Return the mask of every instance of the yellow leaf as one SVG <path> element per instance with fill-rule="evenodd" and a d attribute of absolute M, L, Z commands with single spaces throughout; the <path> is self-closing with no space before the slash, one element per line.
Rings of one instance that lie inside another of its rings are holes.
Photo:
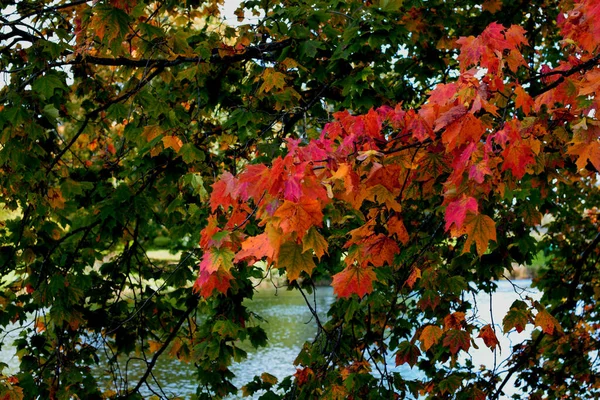
<path fill-rule="evenodd" d="M 147 142 L 151 141 L 159 135 L 160 135 L 162 131 L 160 127 L 157 125 L 151 125 L 144 127 L 143 131 L 142 136 L 146 138 Z"/>
<path fill-rule="evenodd" d="M 62 193 L 60 189 L 54 188 L 50 188 L 48 191 L 47 198 L 49 203 L 51 207 L 57 209 L 55 208 L 63 209 L 65 205 L 65 200 L 62 195 Z"/>
<path fill-rule="evenodd" d="M 287 277 L 289 281 L 293 281 L 299 278 L 302 271 L 304 271 L 309 275 L 311 275 L 312 271 L 316 266 L 313 260 L 313 256 L 310 252 L 303 253 L 301 246 L 295 243 L 287 242 L 280 247 L 277 263 L 278 268 L 285 268 L 287 273 Z"/>
<path fill-rule="evenodd" d="M 469 252 L 473 243 L 476 244 L 477 255 L 482 256 L 487 250 L 489 241 L 492 240 L 496 241 L 496 232 L 495 223 L 489 216 L 482 214 L 476 214 L 472 212 L 468 212 L 463 227 L 463 233 L 468 234 L 463 249 L 463 254 Z"/>
<path fill-rule="evenodd" d="M 282 73 L 276 71 L 272 68 L 266 68 L 262 74 L 262 78 L 263 82 L 259 89 L 259 92 L 265 92 L 263 93 L 272 92 L 273 88 L 280 89 L 285 86 L 285 81 L 286 75 Z"/>
<path fill-rule="evenodd" d="M 303 253 L 307 251 L 312 249 L 316 255 L 319 261 L 323 255 L 323 254 L 327 252 L 328 244 L 324 237 L 320 234 L 313 225 L 302 239 L 303 249 Z"/>

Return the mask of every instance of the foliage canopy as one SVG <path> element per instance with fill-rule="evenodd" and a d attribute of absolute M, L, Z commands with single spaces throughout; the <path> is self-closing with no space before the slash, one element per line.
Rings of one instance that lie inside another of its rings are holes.
<path fill-rule="evenodd" d="M 1 374 L 0 395 L 7 399 L 140 398 L 142 386 L 154 391 L 151 374 L 160 357 L 176 356 L 197 368 L 199 399 L 237 395 L 230 366 L 245 356 L 240 340 L 261 347 L 269 339 L 244 300 L 252 298 L 257 280 L 284 273 L 291 290 L 316 291 L 315 282 L 330 280 L 337 298 L 325 318 L 318 319 L 318 335 L 299 352 L 296 375 L 279 382 L 265 373 L 244 387 L 243 394 L 259 393 L 265 398 L 383 398 L 406 397 L 498 399 L 514 376 L 531 399 L 600 397 L 599 320 L 597 301 L 600 296 L 598 212 L 600 157 L 600 99 L 600 4 L 592 0 L 483 1 L 351 0 L 243 1 L 237 11 L 241 23 L 233 27 L 222 22 L 217 1 L 73 0 L 1 1 L 0 64 L 4 85 L 0 93 L 0 274 L 0 326 L 14 337 L 19 371 Z M 544 294 L 539 301 L 526 297 L 514 302 L 502 321 L 485 320 L 474 312 L 473 293 L 494 293 L 496 281 L 518 264 L 528 264 L 541 251 L 546 262 L 533 284 Z M 490 368 L 474 365 L 465 355 L 476 346 L 483 346 L 508 360 Z M 93 370 L 100 349 L 108 353 L 115 391 L 100 386 Z M 146 372 L 135 382 L 128 381 L 126 363 L 118 355 L 143 358 Z M 528 332 L 526 340 L 500 350 L 498 337 L 514 330 Z M 176 264 L 161 262 L 150 255 L 157 248 L 181 255 Z M 409 365 L 420 373 L 409 379 L 387 365 Z"/>

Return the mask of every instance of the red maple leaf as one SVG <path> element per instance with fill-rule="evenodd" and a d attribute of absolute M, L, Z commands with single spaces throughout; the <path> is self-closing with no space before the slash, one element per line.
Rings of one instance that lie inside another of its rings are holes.
<path fill-rule="evenodd" d="M 370 263 L 376 267 L 383 266 L 384 264 L 393 265 L 394 256 L 399 253 L 400 249 L 394 240 L 383 234 L 377 234 L 367 237 L 361 244 L 363 264 Z"/>
<path fill-rule="evenodd" d="M 482 327 L 478 336 L 478 337 L 483 339 L 486 346 L 493 350 L 497 346 L 499 346 L 499 342 L 495 333 L 491 325 L 484 325 L 486 326 Z"/>
<path fill-rule="evenodd" d="M 443 345 L 449 348 L 450 352 L 453 354 L 455 354 L 462 349 L 467 353 L 470 347 L 470 337 L 469 333 L 463 330 L 451 329 L 445 333 L 443 341 Z"/>
<path fill-rule="evenodd" d="M 462 197 L 452 202 L 447 206 L 445 216 L 445 222 L 446 220 L 445 228 L 447 232 L 454 225 L 455 230 L 460 230 L 462 227 L 468 211 L 472 211 L 474 213 L 478 213 L 478 208 L 477 199 L 463 195 Z"/>
<path fill-rule="evenodd" d="M 272 185 L 272 174 L 268 167 L 262 164 L 257 164 L 255 165 L 248 165 L 243 173 L 239 175 L 240 186 L 244 186 L 244 191 L 247 193 L 246 200 L 249 198 L 260 199 L 264 193 L 269 191 Z"/>
<path fill-rule="evenodd" d="M 535 163 L 534 155 L 530 145 L 522 141 L 509 144 L 502 153 L 504 160 L 502 171 L 510 170 L 515 178 L 520 179 L 525 175 L 528 166 Z"/>
<path fill-rule="evenodd" d="M 349 297 L 353 294 L 357 294 L 361 298 L 373 291 L 373 281 L 377 280 L 376 275 L 372 268 L 373 267 L 363 267 L 355 265 L 351 265 L 346 267 L 343 271 L 334 275 L 332 285 L 334 292 L 338 297 L 345 298 Z"/>
<path fill-rule="evenodd" d="M 212 185 L 213 191 L 212 191 L 210 200 L 211 210 L 213 212 L 220 206 L 226 209 L 235 203 L 234 200 L 236 198 L 235 191 L 236 193 L 237 179 L 232 174 L 226 171 L 222 175 L 220 179 Z"/>
<path fill-rule="evenodd" d="M 208 271 L 201 271 L 193 286 L 194 292 L 199 293 L 202 297 L 207 298 L 211 296 L 215 290 L 220 293 L 225 294 L 230 287 L 230 282 L 234 277 L 227 271 L 220 269 L 210 274 Z"/>

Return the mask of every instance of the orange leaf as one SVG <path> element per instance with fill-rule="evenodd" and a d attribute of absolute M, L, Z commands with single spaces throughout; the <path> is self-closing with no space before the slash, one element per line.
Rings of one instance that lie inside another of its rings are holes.
<path fill-rule="evenodd" d="M 527 166 L 532 165 L 535 161 L 532 149 L 530 145 L 524 142 L 508 144 L 502 154 L 504 161 L 502 171 L 510 170 L 515 178 L 520 179 L 525 175 Z"/>
<path fill-rule="evenodd" d="M 534 104 L 534 102 L 530 95 L 526 92 L 521 85 L 517 85 L 515 89 L 516 98 L 515 101 L 515 105 L 518 109 L 520 107 L 527 116 L 530 113 L 531 109 Z"/>
<path fill-rule="evenodd" d="M 271 188 L 273 180 L 272 178 L 271 171 L 265 165 L 259 164 L 247 166 L 245 171 L 239 175 L 239 180 L 241 184 L 245 186 L 246 193 L 251 197 L 257 200 L 267 191 Z"/>
<path fill-rule="evenodd" d="M 419 268 L 415 267 L 412 271 L 410 275 L 406 281 L 406 283 L 409 287 L 411 289 L 413 288 L 416 282 L 416 280 L 420 278 L 421 276 L 421 271 Z"/>
<path fill-rule="evenodd" d="M 267 93 L 273 90 L 273 88 L 280 89 L 285 86 L 285 81 L 286 75 L 282 73 L 276 71 L 272 68 L 266 68 L 262 74 L 262 78 L 263 82 L 258 91 Z"/>
<path fill-rule="evenodd" d="M 250 259 L 250 262 L 261 260 L 264 256 L 269 261 L 273 260 L 275 251 L 269 240 L 267 233 L 263 233 L 253 237 L 249 237 L 241 243 L 242 249 L 235 255 L 234 262 L 238 262 Z"/>
<path fill-rule="evenodd" d="M 549 313 L 545 309 L 541 308 L 538 312 L 535 318 L 534 324 L 540 327 L 544 333 L 551 335 L 555 333 L 562 333 L 562 329 L 556 318 Z"/>
<path fill-rule="evenodd" d="M 420 334 L 419 339 L 422 345 L 422 349 L 427 352 L 434 344 L 438 343 L 443 333 L 441 328 L 435 325 L 427 325 Z"/>
<path fill-rule="evenodd" d="M 489 216 L 482 214 L 475 214 L 469 211 L 465 221 L 464 232 L 468 235 L 463 248 L 463 254 L 469 252 L 473 243 L 476 244 L 477 255 L 482 256 L 487 250 L 489 241 L 492 240 L 497 241 L 495 223 Z"/>
<path fill-rule="evenodd" d="M 323 215 L 320 202 L 306 197 L 301 197 L 298 203 L 286 200 L 275 212 L 273 216 L 281 218 L 279 225 L 284 234 L 293 232 L 297 233 L 300 240 L 311 226 L 322 226 Z"/>
<path fill-rule="evenodd" d="M 176 153 L 180 150 L 183 145 L 183 142 L 176 136 L 163 136 L 162 141 L 165 148 L 165 149 L 170 148 L 172 148 Z"/>
<path fill-rule="evenodd" d="M 389 235 L 396 235 L 397 239 L 401 241 L 404 246 L 409 242 L 409 235 L 404 224 L 402 219 L 394 215 L 388 221 L 387 227 Z"/>
<path fill-rule="evenodd" d="M 378 235 L 373 235 L 365 239 L 361 245 L 361 253 L 364 262 L 369 262 L 376 267 L 382 266 L 385 264 L 392 265 L 394 260 L 395 255 L 399 253 L 400 249 L 394 240 L 383 234 L 376 234 Z"/>
<path fill-rule="evenodd" d="M 396 199 L 397 196 L 392 192 L 390 191 L 384 186 L 380 184 L 367 188 L 367 192 L 366 199 L 380 204 L 384 204 L 390 209 L 399 212 L 403 209 Z"/>
<path fill-rule="evenodd" d="M 343 298 L 349 297 L 353 294 L 357 294 L 361 298 L 365 295 L 373 291 L 372 283 L 377 280 L 376 275 L 371 267 L 362 267 L 354 265 L 347 266 L 342 272 L 333 275 L 333 279 L 332 286 L 336 295 Z"/>
<path fill-rule="evenodd" d="M 454 329 L 461 329 L 462 325 L 465 320 L 465 313 L 461 312 L 454 312 L 454 313 L 447 315 L 444 319 L 444 324 L 445 330 Z"/>
<path fill-rule="evenodd" d="M 495 333 L 491 326 L 492 325 L 484 325 L 486 326 L 482 327 L 478 336 L 478 337 L 483 339 L 485 345 L 493 350 L 497 346 L 499 346 L 499 342 Z"/>

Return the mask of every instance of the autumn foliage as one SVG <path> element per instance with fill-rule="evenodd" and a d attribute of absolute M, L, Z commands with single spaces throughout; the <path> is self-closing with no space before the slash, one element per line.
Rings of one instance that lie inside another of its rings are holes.
<path fill-rule="evenodd" d="M 59 2 L 30 0 L 1 6 L 0 59 L 5 84 L 0 93 L 0 272 L 0 324 L 18 359 L 18 368 L 0 362 L 0 399 L 139 399 L 149 394 L 167 398 L 154 371 L 161 358 L 174 357 L 195 368 L 198 399 L 252 396 L 268 399 L 374 399 L 419 398 L 500 399 L 510 391 L 532 399 L 592 398 L 600 396 L 599 232 L 600 174 L 600 3 L 593 0 L 516 2 L 497 0 L 480 2 L 410 1 L 244 1 L 236 11 L 241 24 L 233 27 L 220 20 L 219 2 L 117 0 Z M 295 373 L 282 380 L 266 372 L 239 388 L 233 383 L 233 364 L 268 342 L 261 317 L 248 305 L 258 287 L 277 284 L 301 293 L 319 328 L 295 358 Z M 535 264 L 534 297 L 511 282 L 518 296 L 500 320 L 493 318 L 492 301 L 499 283 L 518 266 Z M 332 285 L 335 300 L 326 314 L 318 313 L 308 295 L 326 285 Z M 471 355 L 477 350 L 493 354 L 494 365 L 474 365 Z M 127 369 L 135 359 L 143 364 L 141 376 L 131 377 Z M 98 378 L 99 353 L 110 381 L 108 386 Z M 481 309 L 474 295 L 490 294 L 489 310 Z M 157 258 L 153 250 L 170 251 L 178 260 Z"/>
<path fill-rule="evenodd" d="M 559 184 L 575 184 L 587 181 L 595 185 L 600 164 L 597 148 L 600 130 L 594 116 L 598 110 L 600 25 L 592 22 L 600 16 L 600 7 L 584 1 L 560 16 L 559 22 L 569 56 L 553 68 L 543 64 L 541 72 L 531 72 L 525 80 L 520 72 L 529 67 L 521 52 L 528 46 L 525 28 L 491 23 L 480 35 L 457 39 L 460 75 L 451 83 L 437 84 L 419 108 L 385 105 L 358 116 L 344 110 L 333 114 L 333 121 L 326 124 L 317 139 L 286 139 L 286 154 L 267 164 L 250 164 L 235 176 L 227 172 L 213 186 L 211 197 L 212 222 L 202 233 L 201 244 L 205 254 L 195 286 L 203 296 L 227 295 L 231 287 L 231 268 L 245 268 L 263 260 L 268 268 L 284 270 L 290 283 L 309 280 L 321 269 L 330 273 L 336 296 L 382 307 L 378 292 L 394 295 L 383 303 L 383 311 L 369 310 L 374 326 L 364 328 L 375 336 L 372 343 L 382 354 L 395 352 L 396 364 L 419 365 L 420 356 L 434 360 L 467 352 L 477 336 L 494 352 L 499 343 L 497 336 L 515 329 L 521 333 L 529 323 L 539 328 L 532 343 L 523 348 L 519 357 L 540 357 L 526 354 L 544 341 L 546 347 L 565 340 L 563 331 L 552 310 L 536 302 L 520 302 L 503 318 L 502 329 L 465 320 L 465 304 L 454 296 L 468 289 L 465 268 L 486 268 L 485 257 L 508 258 L 515 214 L 506 211 L 535 193 L 539 200 L 557 195 Z M 416 327 L 416 333 L 397 345 L 390 345 L 383 339 L 388 335 L 398 341 L 394 325 L 397 297 L 413 297 L 418 310 L 430 310 L 431 323 Z M 497 398 L 500 392 L 478 384 L 467 386 L 459 378 L 450 386 L 441 385 L 447 380 L 432 380 L 415 393 L 440 396 L 468 386 L 470 398 Z M 522 206 L 522 229 L 532 231 L 541 224 L 545 201 Z M 444 240 L 424 244 L 423 227 L 441 218 L 444 222 L 432 234 Z M 342 262 L 341 270 L 319 261 L 330 252 Z M 458 290 L 443 288 L 439 281 L 442 272 L 446 279 L 458 279 Z M 299 388 L 307 385 L 306 371 L 318 369 L 311 363 L 297 377 Z M 334 320 L 322 329 L 343 329 L 343 322 Z M 259 226 L 261 233 L 245 234 L 246 225 Z M 538 90 L 530 90 L 533 79 L 545 83 Z M 367 357 L 367 349 L 356 348 L 356 357 Z M 431 252 L 436 246 L 443 255 L 435 258 Z M 212 254 L 226 255 L 227 260 L 213 259 Z M 599 388 L 595 379 L 589 387 Z M 448 267 L 458 261 L 459 268 Z"/>

